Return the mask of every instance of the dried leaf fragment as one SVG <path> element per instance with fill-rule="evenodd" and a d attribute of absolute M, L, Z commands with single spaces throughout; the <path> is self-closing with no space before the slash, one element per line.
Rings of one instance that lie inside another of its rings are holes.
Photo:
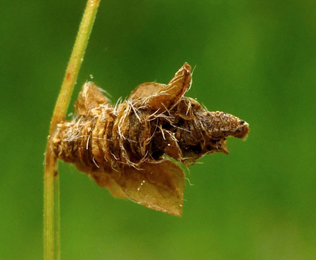
<path fill-rule="evenodd" d="M 184 179 L 183 171 L 176 164 L 165 158 L 165 154 L 187 166 L 191 165 L 199 158 L 207 154 L 218 152 L 229 153 L 226 145 L 227 137 L 231 136 L 244 139 L 248 136 L 249 126 L 245 121 L 224 112 L 207 112 L 196 100 L 183 96 L 192 84 L 191 68 L 186 62 L 167 85 L 156 83 L 143 83 L 132 92 L 128 99 L 114 107 L 110 104 L 108 100 L 92 82 L 87 82 L 83 87 L 75 104 L 76 117 L 72 121 L 59 124 L 53 139 L 53 150 L 58 158 L 73 164 L 81 171 L 88 174 L 99 186 L 108 188 L 112 195 L 121 198 L 125 197 L 137 203 L 156 210 L 179 216 L 182 214 Z"/>

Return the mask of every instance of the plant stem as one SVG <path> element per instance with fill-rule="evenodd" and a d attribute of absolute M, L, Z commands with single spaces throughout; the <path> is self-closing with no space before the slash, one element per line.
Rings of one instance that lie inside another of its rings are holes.
<path fill-rule="evenodd" d="M 88 0 L 82 19 L 74 46 L 68 65 L 66 72 L 57 101 L 54 110 L 50 125 L 49 136 L 47 142 L 45 157 L 44 184 L 44 228 L 43 232 L 44 246 L 44 260 L 53 260 L 60 259 L 60 213 L 59 209 L 60 205 L 59 194 L 59 181 L 57 159 L 54 154 L 51 147 L 52 137 L 56 129 L 57 124 L 64 120 L 71 98 L 74 87 L 80 68 L 89 38 L 96 15 L 100 0 Z"/>

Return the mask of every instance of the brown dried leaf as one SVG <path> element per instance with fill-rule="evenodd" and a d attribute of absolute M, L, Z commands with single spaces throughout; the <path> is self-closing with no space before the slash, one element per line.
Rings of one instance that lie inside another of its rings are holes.
<path fill-rule="evenodd" d="M 83 85 L 82 89 L 79 94 L 77 101 L 75 103 L 75 114 L 81 116 L 92 116 L 94 115 L 90 112 L 93 112 L 92 108 L 97 108 L 99 105 L 109 103 L 109 101 L 92 82 L 88 82 Z"/>
<path fill-rule="evenodd" d="M 161 110 L 168 109 L 174 106 L 187 91 L 190 87 L 191 83 L 191 68 L 189 64 L 185 63 L 177 72 L 170 82 L 166 85 L 157 83 L 144 83 L 138 86 L 130 95 L 129 100 L 136 102 L 136 106 L 147 106 L 148 109 L 153 110 Z"/>
<path fill-rule="evenodd" d="M 114 180 L 121 188 L 128 198 L 137 203 L 156 210 L 179 216 L 182 214 L 183 192 L 185 186 L 183 170 L 169 160 L 165 160 L 157 163 L 143 163 L 139 166 L 143 169 L 139 170 L 129 167 L 124 167 L 119 178 Z"/>

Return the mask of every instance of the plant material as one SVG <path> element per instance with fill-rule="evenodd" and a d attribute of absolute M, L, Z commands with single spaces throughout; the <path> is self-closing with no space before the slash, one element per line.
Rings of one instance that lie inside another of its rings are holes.
<path fill-rule="evenodd" d="M 79 171 L 86 173 L 101 187 L 106 187 L 116 197 L 129 199 L 147 207 L 174 215 L 180 216 L 182 212 L 184 181 L 184 174 L 180 167 L 166 157 L 166 155 L 187 166 L 192 165 L 199 158 L 205 155 L 220 152 L 229 153 L 225 143 L 229 136 L 245 139 L 249 131 L 249 126 L 245 121 L 224 112 L 210 112 L 206 110 L 195 100 L 184 95 L 191 86 L 191 67 L 186 62 L 167 85 L 156 83 L 144 83 L 137 87 L 125 101 L 113 107 L 108 100 L 92 82 L 87 82 L 83 87 L 75 104 L 76 117 L 71 121 L 66 121 L 59 124 L 52 140 L 54 152 L 58 158 L 75 165 Z"/>
<path fill-rule="evenodd" d="M 72 53 L 70 58 L 62 85 L 54 110 L 50 125 L 49 134 L 47 142 L 45 155 L 44 186 L 44 204 L 43 233 L 44 259 L 47 260 L 60 259 L 60 215 L 59 206 L 60 202 L 59 193 L 59 181 L 57 159 L 52 149 L 52 138 L 56 130 L 57 124 L 64 120 L 66 114 L 77 77 L 92 28 L 96 15 L 100 0 L 87 0 L 86 6 L 79 29 Z"/>

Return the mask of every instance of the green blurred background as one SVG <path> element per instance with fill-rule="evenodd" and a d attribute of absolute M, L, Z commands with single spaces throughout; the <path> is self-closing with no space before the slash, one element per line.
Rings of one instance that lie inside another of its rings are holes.
<path fill-rule="evenodd" d="M 93 77 L 94 82 L 111 94 L 113 103 L 121 96 L 125 98 L 136 85 L 148 81 L 167 82 L 185 61 L 195 67 L 192 87 L 188 95 L 196 98 L 211 110 L 221 110 L 239 116 L 250 123 L 251 131 L 247 142 L 231 139 L 228 143 L 230 155 L 218 154 L 205 157 L 192 167 L 188 176 L 193 186 L 187 182 L 183 217 L 179 218 L 154 211 L 130 202 L 112 198 L 106 190 L 100 188 L 85 175 L 77 172 L 73 166 L 60 163 L 61 193 L 61 245 L 62 259 L 207 259 L 213 260 L 232 259 L 281 260 L 316 259 L 316 154 L 315 150 L 316 110 L 316 1 L 295 1 L 207 0 L 201 1 L 166 0 L 146 1 L 102 0 L 74 95 L 74 100 L 82 84 Z M 0 155 L 1 160 L 0 189 L 1 210 L 0 259 L 42 259 L 43 154 L 50 120 L 86 0 L 1 2 L 1 55 L 0 84 L 1 88 Z"/>

